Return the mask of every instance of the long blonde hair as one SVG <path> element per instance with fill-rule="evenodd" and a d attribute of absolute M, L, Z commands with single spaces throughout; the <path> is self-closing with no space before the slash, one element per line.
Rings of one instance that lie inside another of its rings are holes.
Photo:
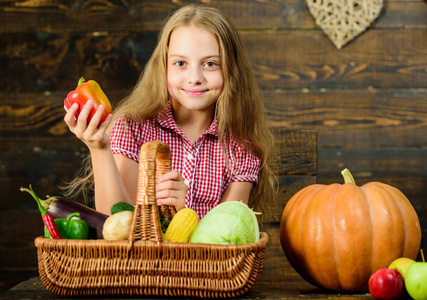
<path fill-rule="evenodd" d="M 217 101 L 215 115 L 218 122 L 217 132 L 224 149 L 230 136 L 248 151 L 254 154 L 261 159 L 262 165 L 259 171 L 259 182 L 252 191 L 249 203 L 250 207 L 264 212 L 269 200 L 274 198 L 274 179 L 269 164 L 269 157 L 274 144 L 274 139 L 269 127 L 264 106 L 264 100 L 255 78 L 249 59 L 242 42 L 231 20 L 218 9 L 204 6 L 189 5 L 179 9 L 167 19 L 159 35 L 158 43 L 152 55 L 131 94 L 120 102 L 114 112 L 114 119 L 121 116 L 142 121 L 148 118 L 156 116 L 165 106 L 169 99 L 167 87 L 167 60 L 168 46 L 171 34 L 176 28 L 191 25 L 197 26 L 214 34 L 218 40 L 224 76 L 224 88 Z"/>

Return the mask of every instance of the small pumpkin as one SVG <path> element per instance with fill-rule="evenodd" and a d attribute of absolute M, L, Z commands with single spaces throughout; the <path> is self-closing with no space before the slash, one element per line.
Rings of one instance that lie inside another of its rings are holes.
<path fill-rule="evenodd" d="M 370 182 L 360 187 L 355 184 L 353 177 L 346 168 L 342 173 L 345 183 L 341 184 L 336 183 L 328 185 L 316 184 L 305 187 L 294 195 L 285 206 L 281 219 L 280 232 L 280 241 L 284 252 L 292 267 L 307 281 L 316 286 L 337 291 L 345 291 L 352 292 L 368 290 L 368 282 L 371 275 L 380 268 L 386 268 L 394 260 L 400 257 L 407 257 L 415 260 L 421 244 L 421 230 L 419 221 L 416 211 L 403 193 L 395 187 L 379 182 Z"/>

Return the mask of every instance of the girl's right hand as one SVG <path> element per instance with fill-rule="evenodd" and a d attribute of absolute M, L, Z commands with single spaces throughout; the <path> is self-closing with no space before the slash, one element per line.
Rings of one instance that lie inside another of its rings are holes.
<path fill-rule="evenodd" d="M 99 106 L 95 114 L 89 124 L 87 122 L 89 114 L 93 106 L 93 101 L 89 100 L 84 106 L 76 119 L 76 113 L 79 107 L 78 103 L 74 103 L 68 110 L 64 107 L 67 112 L 64 118 L 65 123 L 74 134 L 87 145 L 90 150 L 107 149 L 110 143 L 109 137 L 106 133 L 106 130 L 112 119 L 111 113 L 104 122 L 99 125 L 100 120 L 105 107 L 102 105 Z"/>
<path fill-rule="evenodd" d="M 163 175 L 159 178 L 159 182 L 156 186 L 156 197 L 158 205 L 170 205 L 175 206 L 177 211 L 185 207 L 185 201 L 188 188 L 184 181 L 182 177 L 177 171 L 173 170 Z"/>

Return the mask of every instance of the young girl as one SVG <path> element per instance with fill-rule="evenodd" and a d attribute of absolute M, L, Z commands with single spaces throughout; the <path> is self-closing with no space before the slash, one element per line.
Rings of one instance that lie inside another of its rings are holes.
<path fill-rule="evenodd" d="M 137 85 L 131 94 L 121 102 L 114 112 L 114 118 L 110 115 L 102 124 L 98 124 L 104 107 L 100 106 L 91 122 L 87 126 L 87 118 L 93 104 L 90 100 L 85 106 L 76 120 L 75 115 L 79 105 L 75 104 L 67 111 L 64 119 L 70 130 L 89 147 L 95 191 L 95 209 L 108 214 L 113 203 L 124 201 L 134 205 L 137 193 L 139 153 L 141 145 L 151 140 L 158 140 L 170 145 L 172 157 L 172 171 L 164 175 L 156 187 L 156 196 L 159 204 L 174 205 L 177 210 L 187 207 L 193 208 L 201 219 L 213 207 L 224 201 L 242 201 L 258 211 L 263 211 L 263 204 L 273 197 L 273 178 L 268 163 L 270 151 L 273 147 L 274 140 L 269 129 L 261 94 L 257 86 L 248 57 L 236 30 L 229 19 L 217 9 L 192 5 L 181 8 L 169 17 L 160 34 L 158 44 Z M 71 188 L 78 184 L 78 179 Z"/>

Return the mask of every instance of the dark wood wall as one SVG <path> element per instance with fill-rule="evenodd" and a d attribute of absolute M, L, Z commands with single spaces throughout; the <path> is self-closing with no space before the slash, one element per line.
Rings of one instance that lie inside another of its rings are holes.
<path fill-rule="evenodd" d="M 359 185 L 376 180 L 396 186 L 408 196 L 419 214 L 425 240 L 427 233 L 427 3 L 421 0 L 385 0 L 382 12 L 371 28 L 339 51 L 321 30 L 317 28 L 303 0 L 279 0 L 273 1 L 235 0 L 231 1 L 198 1 L 223 9 L 232 19 L 239 30 L 251 58 L 256 75 L 267 99 L 266 103 L 273 128 L 302 129 L 316 130 L 318 138 L 318 183 L 342 182 L 340 171 L 349 167 Z M 115 0 L 95 1 L 87 0 L 15 1 L 1 0 L 0 5 L 0 185 L 0 280 L 3 286 L 35 273 L 37 264 L 33 240 L 40 232 L 42 224 L 34 200 L 19 191 L 19 186 L 31 184 L 41 196 L 58 193 L 57 185 L 74 174 L 88 150 L 68 130 L 63 121 L 63 101 L 68 91 L 74 88 L 79 77 L 94 79 L 100 83 L 114 105 L 133 87 L 153 49 L 162 20 L 181 5 L 195 1 L 123 1 Z"/>

